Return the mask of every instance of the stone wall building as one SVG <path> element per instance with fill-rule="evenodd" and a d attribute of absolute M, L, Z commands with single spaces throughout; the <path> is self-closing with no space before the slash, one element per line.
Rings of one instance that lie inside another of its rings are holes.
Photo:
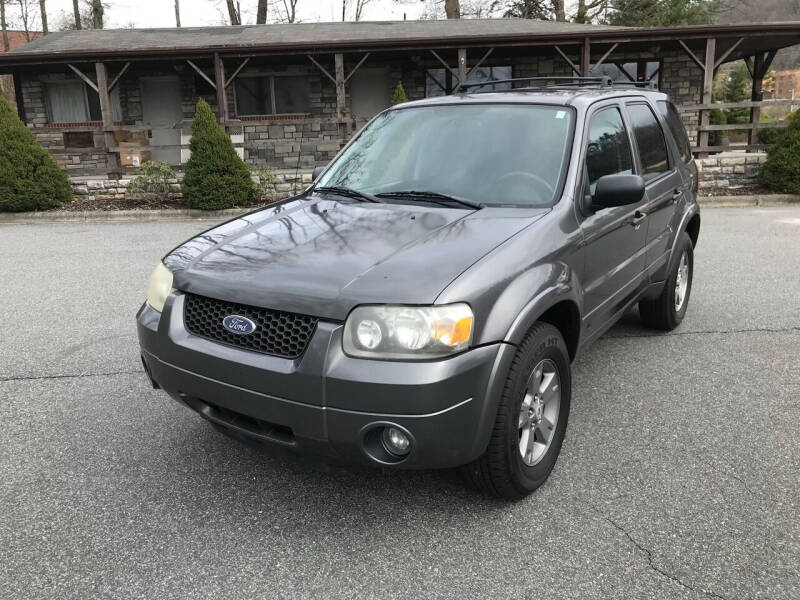
<path fill-rule="evenodd" d="M 501 90 L 549 82 L 502 82 L 507 79 L 561 77 L 556 83 L 572 85 L 575 77 L 604 76 L 619 83 L 655 86 L 668 93 L 681 112 L 697 151 L 704 152 L 708 148 L 707 109 L 714 70 L 725 62 L 751 57 L 757 71 L 768 68 L 773 50 L 800 42 L 800 23 L 641 29 L 507 19 L 364 23 L 328 23 L 175 29 L 75 31 L 54 33 L 0 57 L 0 72 L 14 75 L 21 119 L 72 177 L 122 179 L 145 160 L 167 161 L 179 170 L 189 157 L 190 124 L 198 97 L 209 101 L 245 162 L 269 167 L 281 173 L 283 187 L 294 172 L 307 174 L 314 166 L 325 165 L 370 118 L 389 105 L 395 86 L 401 82 L 409 99 L 452 93 L 459 83 L 496 82 L 482 89 Z"/>

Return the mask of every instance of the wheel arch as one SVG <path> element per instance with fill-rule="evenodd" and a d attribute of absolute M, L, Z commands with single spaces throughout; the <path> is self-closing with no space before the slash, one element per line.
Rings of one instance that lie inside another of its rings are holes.
<path fill-rule="evenodd" d="M 688 234 L 692 242 L 693 247 L 697 247 L 699 235 L 701 219 L 699 212 L 693 215 L 690 219 L 686 226 L 685 230 Z"/>
<path fill-rule="evenodd" d="M 575 299 L 562 297 L 551 298 L 549 302 L 540 302 L 529 308 L 513 323 L 506 340 L 516 344 L 521 342 L 526 333 L 533 327 L 536 322 L 546 322 L 557 328 L 563 337 L 569 353 L 570 361 L 574 360 L 579 347 L 581 331 L 581 324 L 580 309 Z"/>

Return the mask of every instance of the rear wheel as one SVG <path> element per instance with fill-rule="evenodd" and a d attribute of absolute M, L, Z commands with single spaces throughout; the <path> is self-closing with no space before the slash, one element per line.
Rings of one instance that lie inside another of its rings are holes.
<path fill-rule="evenodd" d="M 546 481 L 556 462 L 564 437 L 570 408 L 571 380 L 569 356 L 563 337 L 553 325 L 538 322 L 528 333 L 516 353 L 508 374 L 491 438 L 484 456 L 464 467 L 467 477 L 481 490 L 490 495 L 513 500 L 524 498 Z"/>
<path fill-rule="evenodd" d="M 664 287 L 659 297 L 653 300 L 639 302 L 639 310 L 641 318 L 645 325 L 654 329 L 671 330 L 680 324 L 686 312 L 691 291 L 693 272 L 693 245 L 688 234 L 683 231 L 676 246 L 671 269 Z"/>

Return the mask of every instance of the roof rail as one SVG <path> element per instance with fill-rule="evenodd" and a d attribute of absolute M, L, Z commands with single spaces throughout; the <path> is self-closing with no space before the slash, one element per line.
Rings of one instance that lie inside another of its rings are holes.
<path fill-rule="evenodd" d="M 519 82 L 564 82 L 556 85 L 559 86 L 576 86 L 591 85 L 605 87 L 609 87 L 613 84 L 611 78 L 607 76 L 587 77 L 559 76 L 539 76 L 535 77 L 516 78 L 493 80 L 483 82 L 458 84 L 454 89 L 452 93 L 456 93 L 461 90 L 483 87 L 503 83 L 509 83 L 513 84 Z"/>
<path fill-rule="evenodd" d="M 624 81 L 620 82 L 614 81 L 608 76 L 584 77 L 560 76 L 539 76 L 537 77 L 517 78 L 493 80 L 475 83 L 457 84 L 452 94 L 497 84 L 511 83 L 512 89 L 503 91 L 529 91 L 538 87 L 546 88 L 551 87 L 595 87 L 600 88 L 623 87 L 658 89 L 656 81 Z M 530 86 L 514 88 L 513 84 L 518 82 L 552 82 L 554 85 Z"/>

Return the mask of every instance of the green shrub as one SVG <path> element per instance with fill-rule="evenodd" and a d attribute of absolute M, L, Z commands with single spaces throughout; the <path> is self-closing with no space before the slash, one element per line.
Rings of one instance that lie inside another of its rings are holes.
<path fill-rule="evenodd" d="M 255 186 L 255 200 L 267 203 L 272 202 L 275 198 L 275 190 L 276 176 L 274 170 L 269 166 L 251 166 L 251 177 L 256 179 Z"/>
<path fill-rule="evenodd" d="M 0 96 L 0 211 L 15 212 L 41 210 L 55 207 L 72 200 L 72 189 L 67 177 L 50 155 L 36 140 L 34 136 L 19 119 L 7 101 Z"/>
<path fill-rule="evenodd" d="M 168 198 L 172 190 L 170 181 L 176 179 L 176 175 L 169 163 L 165 162 L 156 163 L 152 161 L 147 161 L 137 169 L 137 175 L 131 180 L 126 189 L 126 199 L 140 199 L 148 201 L 163 200 Z"/>
<path fill-rule="evenodd" d="M 392 101 L 392 105 L 395 105 L 403 103 L 408 102 L 408 99 L 401 81 L 399 81 L 394 91 Z"/>
<path fill-rule="evenodd" d="M 767 161 L 763 164 L 760 174 L 760 181 L 763 186 L 780 192 L 792 194 L 800 194 L 800 119 L 795 114 L 791 119 L 788 128 L 782 131 L 768 151 Z"/>
<path fill-rule="evenodd" d="M 252 202 L 255 190 L 248 168 L 238 156 L 229 137 L 217 123 L 210 106 L 201 97 L 197 104 L 197 110 L 192 125 L 192 136 L 190 142 L 191 156 L 187 163 L 182 188 L 185 200 L 190 207 L 205 210 L 217 210 L 246 205 Z"/>
<path fill-rule="evenodd" d="M 774 145 L 783 134 L 786 133 L 786 129 L 780 128 L 769 128 L 767 129 L 760 129 L 758 132 L 759 143 L 769 145 L 769 146 Z M 796 111 L 786 116 L 785 122 L 791 125 L 792 122 L 798 118 L 800 111 Z"/>

